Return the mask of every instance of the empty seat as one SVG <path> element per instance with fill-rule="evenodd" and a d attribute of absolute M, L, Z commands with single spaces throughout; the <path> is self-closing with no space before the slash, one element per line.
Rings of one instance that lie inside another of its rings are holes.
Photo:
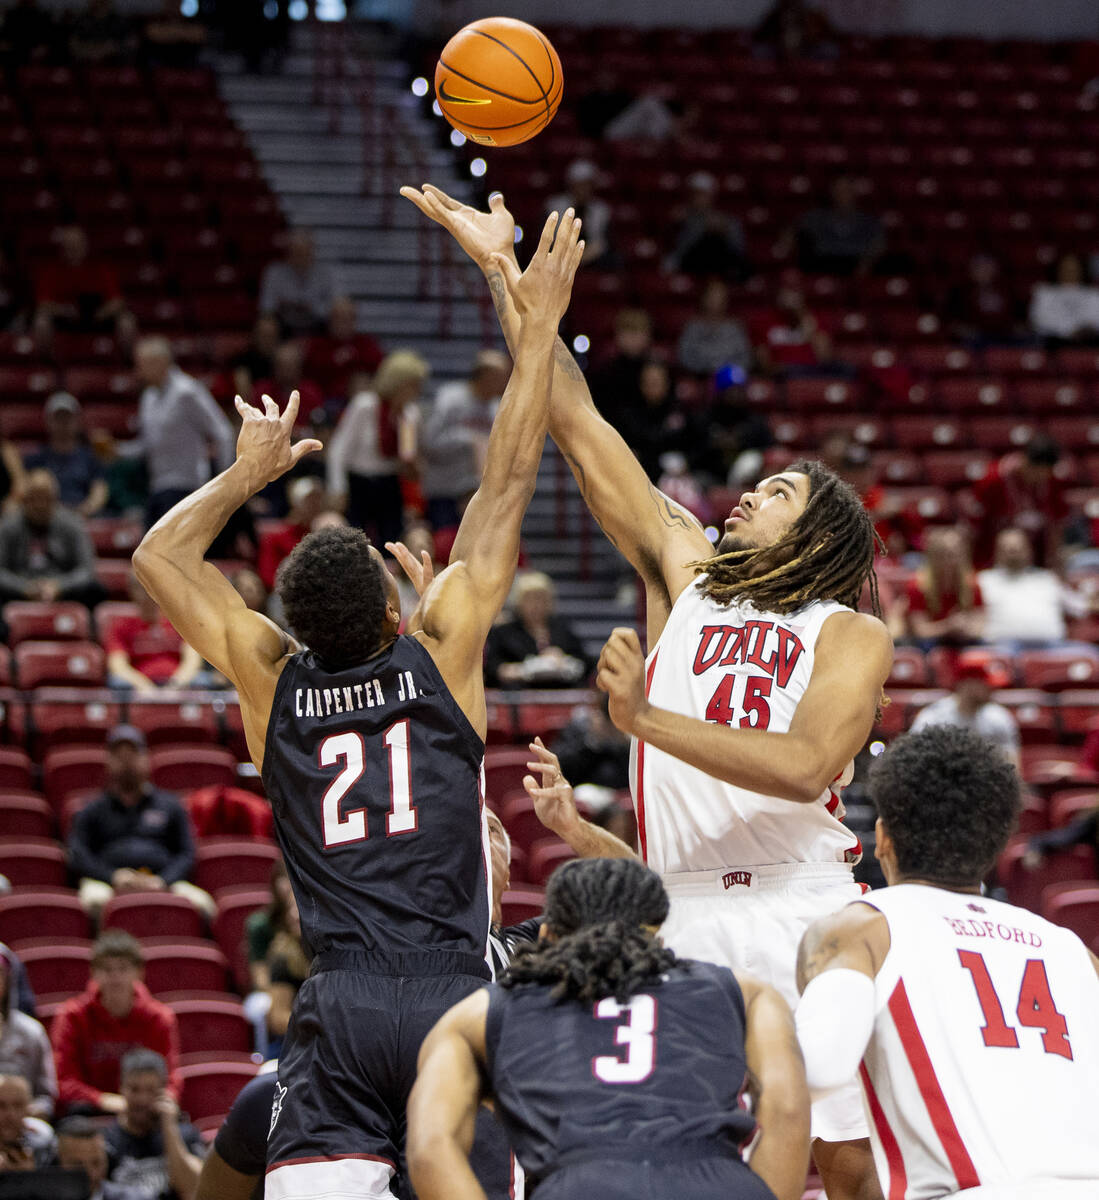
<path fill-rule="evenodd" d="M 241 1002 L 233 997 L 219 1000 L 173 1000 L 168 1003 L 177 1019 L 181 1054 L 185 1055 L 200 1051 L 234 1054 L 247 1054 L 252 1050 L 253 1038 L 252 1028 L 245 1016 Z"/>
<path fill-rule="evenodd" d="M 1048 920 L 1072 930 L 1088 945 L 1099 936 L 1099 885 L 1091 885 L 1058 892 L 1043 903 L 1043 914 Z"/>
<path fill-rule="evenodd" d="M 49 840 L 54 836 L 55 829 L 54 812 L 44 798 L 32 792 L 0 792 L 0 830 L 5 837 L 25 837 L 34 839 Z"/>
<path fill-rule="evenodd" d="M 129 559 L 142 537 L 142 525 L 126 517 L 95 517 L 87 519 L 86 528 L 98 555 L 102 556 Z M 101 417 L 104 406 L 97 406 L 89 420 Z M 104 632 L 99 624 L 99 609 L 106 606 L 101 604 L 96 611 L 96 621 L 101 637 Z M 105 427 L 103 420 L 99 419 L 95 423 Z"/>
<path fill-rule="evenodd" d="M 106 781 L 106 749 L 102 746 L 81 746 L 77 747 L 58 747 L 47 752 L 43 762 L 43 791 L 56 811 L 60 811 L 66 797 L 73 792 L 90 788 L 102 788 Z"/>
<path fill-rule="evenodd" d="M 1099 716 L 1099 690 L 1078 690 L 1073 689 L 1064 692 L 1059 698 L 1058 715 L 1062 736 L 1075 740 L 1084 737 L 1094 727 Z"/>
<path fill-rule="evenodd" d="M 104 745 L 107 734 L 122 718 L 122 706 L 111 693 L 96 693 L 85 690 L 85 696 L 75 689 L 56 689 L 44 688 L 36 691 L 27 706 L 26 738 L 28 746 L 39 756 L 58 744 L 85 743 L 100 746 Z"/>
<path fill-rule="evenodd" d="M 1070 688 L 1099 688 L 1099 651 L 1092 647 L 1082 645 L 1025 651 L 1019 657 L 1020 670 L 1024 686 L 1057 691 Z"/>
<path fill-rule="evenodd" d="M 66 887 L 68 882 L 68 868 L 65 852 L 58 843 L 45 839 L 36 839 L 0 837 L 0 875 L 6 876 L 13 887 Z"/>
<path fill-rule="evenodd" d="M 169 743 L 198 742 L 208 744 L 218 741 L 219 729 L 218 720 L 210 704 L 193 701 L 180 702 L 142 699 L 130 701 L 127 706 L 128 720 L 145 734 L 150 745 Z M 235 779 L 235 759 L 232 767 Z"/>
<path fill-rule="evenodd" d="M 217 893 L 228 887 L 250 885 L 258 889 L 266 887 L 273 863 L 280 857 L 278 848 L 272 843 L 228 839 L 207 841 L 198 846 L 196 857 L 196 863 L 192 881 L 199 887 L 211 893 Z"/>
<path fill-rule="evenodd" d="M 541 916 L 545 901 L 544 888 L 526 887 L 509 889 L 503 893 L 502 900 L 503 923 L 505 927 Z"/>
<path fill-rule="evenodd" d="M 504 798 L 500 811 L 500 817 L 513 843 L 527 851 L 537 842 L 545 838 L 549 831 L 543 826 L 536 813 L 533 800 L 524 792 L 513 793 Z"/>
<path fill-rule="evenodd" d="M 532 884 L 544 886 L 558 865 L 575 857 L 575 852 L 565 843 L 552 835 L 532 845 L 529 849 L 527 865 L 527 874 Z"/>
<path fill-rule="evenodd" d="M 182 1085 L 181 1108 L 194 1120 L 201 1120 L 227 1113 L 243 1086 L 254 1077 L 258 1069 L 257 1064 L 234 1060 L 205 1063 L 189 1063 L 180 1067 Z"/>
<path fill-rule="evenodd" d="M 1080 817 L 1089 814 L 1099 806 L 1099 788 L 1072 788 L 1054 791 L 1049 800 L 1050 826 L 1056 828 L 1066 825 Z"/>
<path fill-rule="evenodd" d="M 212 785 L 231 786 L 236 783 L 236 759 L 230 751 L 216 746 L 189 746 L 169 746 L 153 750 L 150 755 L 150 775 L 155 786 L 176 791 L 188 791 Z"/>
<path fill-rule="evenodd" d="M 188 899 L 168 893 L 146 893 L 117 895 L 110 900 L 103 911 L 100 924 L 102 928 L 115 928 L 123 930 L 138 938 L 165 936 L 188 938 L 201 938 L 205 932 L 202 918 Z"/>
<path fill-rule="evenodd" d="M 26 888 L 6 896 L 0 896 L 0 942 L 10 945 L 39 937 L 46 931 L 54 938 L 88 939 L 92 932 L 90 921 L 80 904 L 75 891 L 38 891 Z"/>
<path fill-rule="evenodd" d="M 1005 887 L 1011 902 L 1036 912 L 1040 911 L 1040 903 L 1043 889 L 1051 883 L 1078 881 L 1084 883 L 1094 882 L 1096 875 L 1096 861 L 1094 852 L 1090 848 L 1078 846 L 1046 856 L 1040 865 L 1030 870 L 1022 865 L 1022 858 L 1026 848 L 1026 837 L 1013 841 L 1001 857 L 998 869 L 1000 881 Z"/>
<path fill-rule="evenodd" d="M 213 924 L 214 938 L 229 962 L 236 987 L 242 992 L 251 991 L 251 984 L 245 935 L 245 925 L 251 914 L 267 906 L 271 901 L 271 895 L 268 889 L 247 885 L 220 889 L 217 898 L 217 912 Z"/>
<path fill-rule="evenodd" d="M 74 939 L 62 942 L 56 937 L 21 942 L 16 950 L 26 970 L 31 984 L 39 1000 L 46 996 L 56 1000 L 62 997 L 75 995 L 84 991 L 89 981 L 92 944 L 90 940 L 81 942 Z"/>
<path fill-rule="evenodd" d="M 31 640 L 52 641 L 87 641 L 91 638 L 89 613 L 86 607 L 74 602 L 57 602 L 53 603 L 16 601 L 4 605 L 4 618 L 9 630 L 9 644 L 14 647 L 20 643 Z"/>
<path fill-rule="evenodd" d="M 1051 697 L 1041 689 L 1009 689 L 997 691 L 995 700 L 1011 712 L 1016 722 L 1023 742 L 1027 744 L 1039 743 L 1048 745 L 1057 738 L 1058 729 L 1056 709 Z"/>
<path fill-rule="evenodd" d="M 497 804 L 503 796 L 522 789 L 524 776 L 530 772 L 526 762 L 531 761 L 531 753 L 526 747 L 506 746 L 493 747 L 486 748 L 484 765 L 485 769 L 486 795 L 493 798 Z"/>
<path fill-rule="evenodd" d="M 145 984 L 154 995 L 186 988 L 216 991 L 224 991 L 228 985 L 228 962 L 218 947 L 208 942 L 167 940 L 154 943 L 146 940 L 142 947 L 145 958 Z"/>
<path fill-rule="evenodd" d="M 106 667 L 104 650 L 92 642 L 57 643 L 44 641 L 26 641 L 15 648 L 14 658 L 19 686 L 28 690 L 48 685 L 102 687 L 106 681 Z"/>
<path fill-rule="evenodd" d="M 926 687 L 930 683 L 926 658 L 922 650 L 915 647 L 896 647 L 892 669 L 889 677 L 886 682 L 886 688 L 899 687 Z"/>
<path fill-rule="evenodd" d="M 30 790 L 32 781 L 31 761 L 26 752 L 14 747 L 0 747 L 0 788 L 16 790 Z"/>

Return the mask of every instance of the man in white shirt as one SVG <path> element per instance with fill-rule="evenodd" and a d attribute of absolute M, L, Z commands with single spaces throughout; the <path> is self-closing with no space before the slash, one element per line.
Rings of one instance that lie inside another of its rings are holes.
<path fill-rule="evenodd" d="M 1027 535 L 1018 528 L 1001 530 L 995 542 L 995 566 L 979 572 L 977 577 L 986 613 L 984 636 L 987 642 L 1036 644 L 1063 642 L 1066 638 L 1066 614 L 1073 617 L 1086 615 L 1089 607 L 1088 601 L 1067 587 L 1054 572 L 1033 566 L 1033 551 Z"/>
<path fill-rule="evenodd" d="M 314 236 L 307 230 L 295 230 L 289 237 L 285 260 L 270 263 L 265 269 L 261 278 L 259 309 L 262 314 L 271 314 L 278 318 L 284 335 L 289 337 L 323 332 L 334 301 L 343 295 L 336 272 L 330 264 L 316 262 Z"/>
<path fill-rule="evenodd" d="M 995 743 L 1018 769 L 1020 765 L 1020 735 L 1015 719 L 1009 710 L 992 700 L 992 690 L 1006 687 L 1010 681 L 1006 673 L 992 663 L 983 651 L 966 651 L 959 657 L 954 692 L 922 709 L 912 724 L 911 733 L 933 726 L 947 725 L 967 728 Z"/>

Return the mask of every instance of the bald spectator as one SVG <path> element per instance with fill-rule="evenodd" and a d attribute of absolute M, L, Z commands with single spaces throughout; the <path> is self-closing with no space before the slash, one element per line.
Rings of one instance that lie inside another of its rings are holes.
<path fill-rule="evenodd" d="M 31 1090 L 26 1080 L 20 1075 L 0 1075 L 0 1173 L 30 1171 L 46 1165 L 53 1157 L 55 1144 L 52 1131 L 45 1122 L 30 1115 Z"/>
<path fill-rule="evenodd" d="M 291 337 L 322 332 L 336 298 L 344 294 L 335 270 L 330 264 L 317 262 L 314 237 L 309 230 L 299 229 L 290 234 L 285 259 L 271 263 L 265 269 L 261 278 L 259 306 L 261 313 L 274 315 L 279 321 L 285 336 Z"/>
<path fill-rule="evenodd" d="M 52 1034 L 61 1105 L 118 1114 L 126 1108 L 121 1092 L 121 1060 L 130 1049 L 144 1047 L 164 1056 L 169 1068 L 168 1090 L 178 1096 L 179 1037 L 176 1018 L 171 1009 L 154 999 L 142 981 L 145 957 L 137 940 L 122 930 L 108 930 L 96 940 L 92 952 L 90 981 L 86 992 L 65 1002 L 55 1018 Z"/>
<path fill-rule="evenodd" d="M 319 385 L 326 401 L 344 405 L 352 395 L 367 388 L 384 355 L 380 346 L 369 334 L 358 332 L 356 306 L 351 298 L 344 296 L 334 300 L 329 311 L 327 329 L 309 340 L 305 360 L 305 374 Z"/>
<path fill-rule="evenodd" d="M 834 181 L 830 189 L 828 203 L 806 213 L 798 222 L 795 230 L 801 264 L 804 270 L 839 275 L 866 274 L 884 251 L 884 234 L 880 219 L 859 209 L 853 181 L 844 175 Z"/>
<path fill-rule="evenodd" d="M 233 462 L 234 440 L 231 424 L 206 387 L 176 366 L 170 344 L 162 337 L 150 337 L 139 342 L 134 355 L 138 375 L 144 386 L 140 399 L 138 417 L 139 437 L 125 448 L 130 455 L 144 454 L 149 476 L 149 497 L 147 520 L 150 525 L 211 477 L 211 458 L 218 473 Z"/>
<path fill-rule="evenodd" d="M 50 471 L 58 482 L 60 503 L 84 516 L 93 516 L 101 511 L 108 499 L 108 488 L 99 459 L 84 437 L 82 408 L 76 397 L 66 392 L 57 392 L 47 400 L 44 411 L 47 439 L 46 445 L 25 457 L 26 470 L 44 469 Z"/>
<path fill-rule="evenodd" d="M 427 503 L 427 520 L 436 530 L 456 526 L 466 503 L 479 486 L 492 423 L 511 370 L 510 358 L 497 350 L 483 350 L 475 357 L 468 379 L 441 386 L 421 426 L 418 444 L 420 456 L 420 481 Z"/>
<path fill-rule="evenodd" d="M 709 172 L 700 171 L 693 174 L 687 180 L 688 198 L 676 232 L 676 241 L 665 263 L 665 269 L 700 276 L 719 275 L 723 277 L 743 278 L 748 274 L 744 230 L 739 221 L 719 209 L 717 205 L 717 182 Z"/>
<path fill-rule="evenodd" d="M 330 504 L 322 481 L 314 477 L 299 477 L 288 483 L 287 492 L 290 509 L 284 524 L 260 535 L 257 564 L 259 578 L 268 590 L 273 589 L 278 568 L 281 563 L 311 529 L 314 521 Z"/>
<path fill-rule="evenodd" d="M 34 329 L 39 342 L 47 348 L 51 347 L 55 331 L 98 332 L 113 333 L 125 347 L 131 343 L 136 332 L 136 323 L 125 302 L 115 269 L 108 263 L 92 257 L 86 232 L 76 224 L 60 227 L 55 236 L 59 257 L 40 268 L 35 277 L 35 303 Z"/>
<path fill-rule="evenodd" d="M 21 1076 L 31 1089 L 30 1115 L 47 1118 L 52 1115 L 57 1096 L 57 1082 L 49 1040 L 44 1027 L 34 1018 L 19 1010 L 16 980 L 5 955 L 0 954 L 0 1074 Z"/>
<path fill-rule="evenodd" d="M 64 1169 L 85 1172 L 90 1189 L 89 1200 L 144 1200 L 142 1193 L 132 1187 L 108 1181 L 108 1153 L 103 1131 L 90 1117 L 74 1116 L 63 1119 L 57 1126 L 57 1165 Z"/>
<path fill-rule="evenodd" d="M 96 579 L 94 549 L 79 518 L 60 506 L 56 479 L 47 470 L 35 470 L 27 473 L 22 504 L 0 522 L 0 600 L 76 601 L 92 607 L 106 598 L 106 592 Z"/>

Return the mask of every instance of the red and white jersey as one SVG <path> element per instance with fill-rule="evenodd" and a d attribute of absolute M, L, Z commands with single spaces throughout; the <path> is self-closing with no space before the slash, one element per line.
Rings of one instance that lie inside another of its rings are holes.
<path fill-rule="evenodd" d="M 887 1200 L 933 1200 L 968 1188 L 987 1187 L 991 1196 L 1014 1186 L 1025 1196 L 1059 1195 L 1057 1188 L 1026 1187 L 1027 1182 L 1064 1181 L 1065 1194 L 1099 1196 L 1099 980 L 1085 946 L 1075 934 L 1022 909 L 978 896 L 909 883 L 871 892 L 861 901 L 878 909 L 888 920 L 892 945 L 877 975 L 874 1030 L 860 1070 L 877 1168 Z"/>
<path fill-rule="evenodd" d="M 647 659 L 646 692 L 653 705 L 688 716 L 738 727 L 787 732 L 812 675 L 817 637 L 827 617 L 848 609 L 834 602 L 815 602 L 792 614 L 765 613 L 746 603 L 722 607 L 691 584 L 677 598 L 663 632 Z M 857 838 L 841 824 L 840 790 L 851 779 L 851 765 L 813 805 L 760 794 L 723 782 L 643 742 L 634 742 L 632 760 L 632 781 L 642 855 L 654 871 L 669 873 L 808 862 L 857 862 L 862 853 Z"/>

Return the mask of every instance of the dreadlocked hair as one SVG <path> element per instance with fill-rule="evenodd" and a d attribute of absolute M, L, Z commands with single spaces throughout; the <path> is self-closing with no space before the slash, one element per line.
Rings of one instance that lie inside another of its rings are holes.
<path fill-rule="evenodd" d="M 707 577 L 698 584 L 703 592 L 723 606 L 743 600 L 764 611 L 791 613 L 813 601 L 832 600 L 856 609 L 865 583 L 869 580 L 871 607 L 875 616 L 882 617 L 873 557 L 885 549 L 860 498 L 853 488 L 818 460 L 800 460 L 783 469 L 787 472 L 805 474 L 809 479 L 809 497 L 806 507 L 784 536 L 770 546 L 729 551 L 688 565 Z"/>
<path fill-rule="evenodd" d="M 611 995 L 622 1004 L 647 981 L 667 971 L 678 962 L 673 952 L 660 945 L 654 931 L 666 918 L 670 905 L 660 877 L 633 858 L 571 860 L 557 869 L 548 883 L 544 921 L 553 938 L 520 948 L 499 985 L 506 988 L 528 983 L 552 985 L 551 997 L 557 1001 L 574 1000 L 588 1005 Z"/>

